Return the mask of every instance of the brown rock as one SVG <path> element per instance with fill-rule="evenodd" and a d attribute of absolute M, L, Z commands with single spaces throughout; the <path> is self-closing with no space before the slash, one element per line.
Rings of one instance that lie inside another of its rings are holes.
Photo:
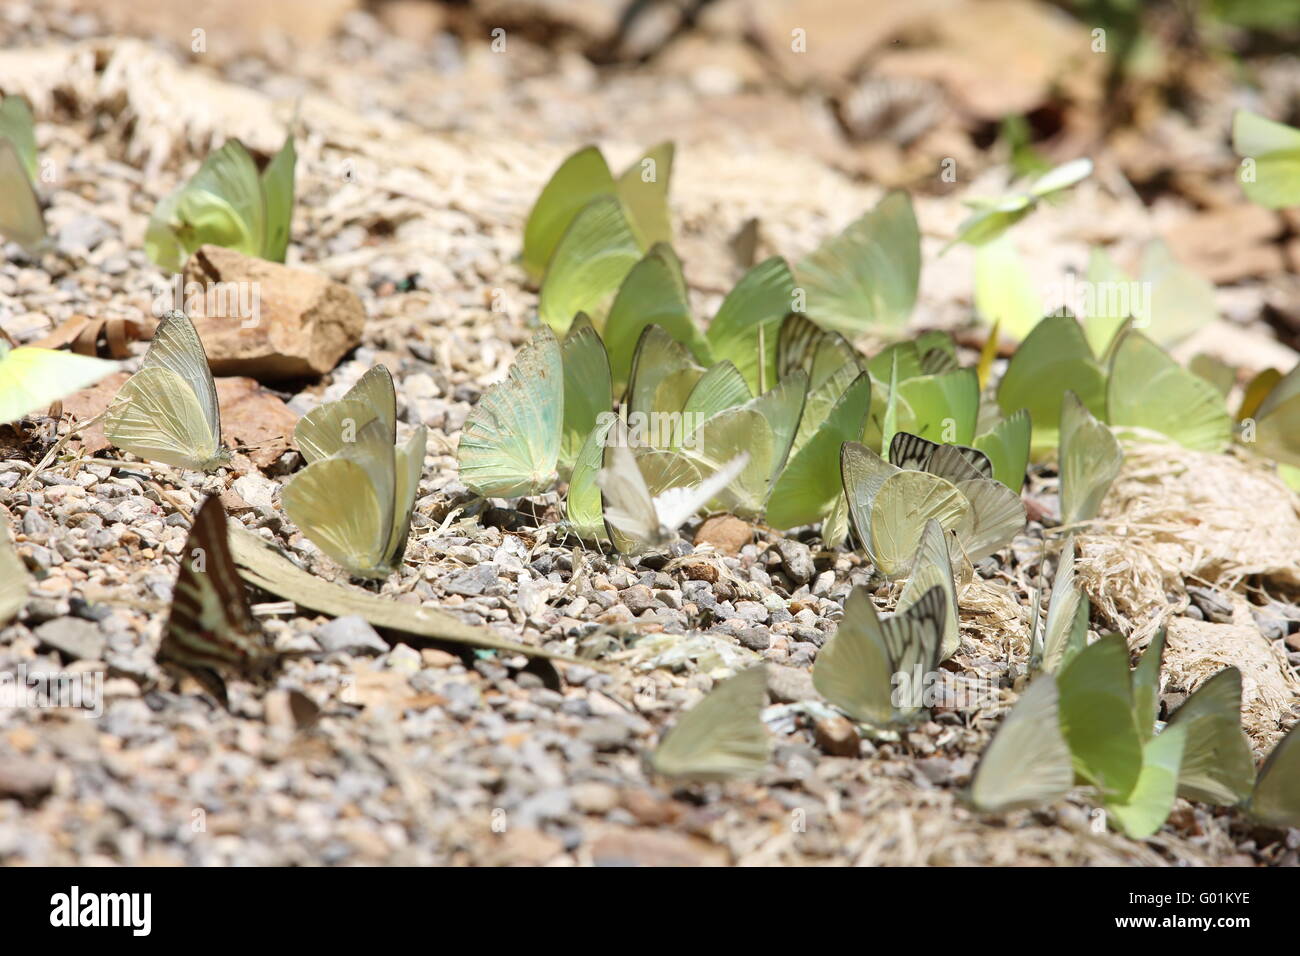
<path fill-rule="evenodd" d="M 712 564 L 705 562 L 698 562 L 684 565 L 683 569 L 686 579 L 716 583 L 719 578 L 718 568 Z"/>
<path fill-rule="evenodd" d="M 817 744 L 825 752 L 834 756 L 849 757 L 857 756 L 859 749 L 859 736 L 857 730 L 851 722 L 842 717 L 819 718 L 814 725 L 814 734 Z"/>
<path fill-rule="evenodd" d="M 347 288 L 319 274 L 266 261 L 216 246 L 201 246 L 186 263 L 185 282 L 207 288 L 205 295 L 187 295 L 187 310 L 203 340 L 215 375 L 246 375 L 265 381 L 321 376 L 332 369 L 343 355 L 359 344 L 366 315 L 360 299 Z"/>
<path fill-rule="evenodd" d="M 83 389 L 63 399 L 64 412 L 71 415 L 74 420 L 85 421 L 103 413 L 123 384 L 131 377 L 131 373 L 123 371 L 110 375 L 89 388 Z M 99 422 L 78 434 L 73 443 L 79 443 L 83 454 L 92 455 L 111 446 L 104 433 L 103 423 Z"/>
<path fill-rule="evenodd" d="M 733 515 L 716 515 L 705 520 L 696 533 L 694 540 L 695 546 L 710 545 L 716 550 L 728 554 L 737 554 L 741 548 L 752 540 L 753 531 L 748 523 Z"/>
<path fill-rule="evenodd" d="M 445 27 L 447 16 L 444 8 L 426 0 L 388 0 L 378 10 L 379 19 L 393 34 L 413 43 L 426 43 Z"/>
<path fill-rule="evenodd" d="M 1282 248 L 1272 241 L 1282 230 L 1282 221 L 1276 212 L 1246 202 L 1193 216 L 1183 221 L 1166 236 L 1168 243 L 1176 258 L 1211 282 L 1225 284 L 1252 277 L 1266 276 L 1285 271 L 1286 263 Z"/>
<path fill-rule="evenodd" d="M 241 377 L 217 378 L 216 383 L 221 414 L 222 437 L 227 447 L 242 449 L 258 468 L 266 468 L 278 459 L 291 445 L 291 437 L 298 418 L 279 398 L 259 385 L 254 379 Z"/>

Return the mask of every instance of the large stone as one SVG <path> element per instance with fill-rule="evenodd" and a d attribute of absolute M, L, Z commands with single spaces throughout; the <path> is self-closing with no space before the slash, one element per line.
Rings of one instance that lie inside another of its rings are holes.
<path fill-rule="evenodd" d="M 359 344 L 366 314 L 360 299 L 346 287 L 316 273 L 262 260 L 220 247 L 201 246 L 185 265 L 186 309 L 203 340 L 215 375 L 245 375 L 265 381 L 321 376 L 334 368 L 341 357 Z"/>

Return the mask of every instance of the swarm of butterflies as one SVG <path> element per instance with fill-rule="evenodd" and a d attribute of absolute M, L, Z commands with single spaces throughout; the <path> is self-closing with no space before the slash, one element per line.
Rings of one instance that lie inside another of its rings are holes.
<path fill-rule="evenodd" d="M 566 160 L 543 190 L 525 226 L 522 265 L 539 286 L 540 331 L 519 353 L 505 380 L 488 388 L 464 424 L 458 454 L 461 481 L 478 496 L 515 499 L 565 488 L 566 530 L 591 545 L 631 555 L 669 546 L 694 515 L 722 510 L 782 531 L 817 524 L 827 548 L 855 542 L 884 580 L 901 584 L 894 614 L 881 617 L 865 587 L 849 594 L 839 626 L 818 657 L 812 680 L 824 702 L 872 734 L 889 735 L 927 716 L 923 698 L 897 692 L 895 674 L 932 673 L 961 646 L 958 584 L 1025 529 L 1020 492 L 1028 464 L 1056 455 L 1065 530 L 1094 518 L 1122 463 L 1121 437 L 1157 439 L 1215 452 L 1249 432 L 1249 445 L 1300 476 L 1300 371 L 1263 373 L 1248 385 L 1234 415 L 1225 407 L 1236 373 L 1204 360 L 1182 368 L 1161 347 L 1181 334 L 1170 315 L 1183 301 L 1166 294 L 1137 327 L 1133 316 L 1055 314 L 1010 332 L 1022 341 L 995 387 L 991 379 L 999 326 L 1014 310 L 988 293 L 1002 268 L 1016 265 L 1005 234 L 1017 222 L 1090 174 L 1086 159 L 1057 168 L 1014 196 L 977 201 L 955 240 L 977 246 L 977 304 L 993 312 L 994 329 L 975 367 L 962 367 L 952 337 L 931 331 L 864 357 L 848 338 L 869 329 L 900 330 L 916 304 L 921 240 L 909 197 L 895 192 L 793 267 L 777 256 L 751 266 L 703 327 L 692 314 L 681 262 L 672 249 L 667 195 L 674 148 L 663 143 L 615 178 L 598 148 L 583 149 Z M 1231 667 L 1204 684 L 1162 727 L 1157 720 L 1161 637 L 1130 675 L 1123 637 L 1087 642 L 1088 602 L 1073 582 L 1073 542 L 1066 538 L 1042 626 L 1036 600 L 1030 668 L 1033 679 L 985 753 L 967 795 L 975 808 L 994 812 L 1051 801 L 1079 783 L 1093 788 L 1118 826 L 1137 837 L 1161 826 L 1177 796 L 1246 808 L 1269 825 L 1300 825 L 1300 746 L 1291 732 L 1257 773 L 1240 725 L 1241 676 Z M 394 381 L 380 366 L 367 372 L 345 396 L 304 416 L 294 434 L 307 466 L 282 489 L 285 512 L 320 550 L 357 578 L 382 580 L 402 565 L 425 451 L 423 427 L 398 445 Z M 105 412 L 105 434 L 121 450 L 174 467 L 208 471 L 227 463 L 215 386 L 199 335 L 182 312 L 163 317 L 140 367 Z M 154 212 L 146 241 L 151 258 L 171 269 L 205 241 L 282 261 L 292 212 L 294 152 L 291 137 L 262 173 L 237 141 L 220 149 Z M 282 657 L 257 638 L 231 555 L 224 510 L 210 498 L 196 516 L 159 657 L 225 699 L 223 673 L 262 678 Z M 760 771 L 768 756 L 764 669 L 756 666 L 722 683 L 665 735 L 651 762 L 661 774 L 694 779 L 723 779 Z M 102 376 L 116 364 L 39 349 L 14 348 L 0 355 L 0 412 L 15 420 Z M 44 247 L 30 112 L 12 97 L 0 104 L 0 180 L 23 182 L 0 207 L 0 230 L 32 253 Z M 1300 200 L 1293 156 L 1300 133 L 1241 113 L 1235 134 L 1272 184 L 1256 198 L 1276 205 Z M 1175 266 L 1156 248 L 1142 268 L 1154 284 Z M 1101 253 L 1089 274 L 1125 278 Z"/>

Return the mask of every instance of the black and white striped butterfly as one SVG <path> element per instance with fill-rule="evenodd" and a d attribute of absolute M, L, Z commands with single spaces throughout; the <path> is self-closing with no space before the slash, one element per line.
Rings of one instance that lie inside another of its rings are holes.
<path fill-rule="evenodd" d="M 882 619 L 877 612 L 867 590 L 859 585 L 850 593 L 835 634 L 820 651 L 813 669 L 813 685 L 822 696 L 856 720 L 876 728 L 910 724 L 920 720 L 925 712 L 922 695 L 927 680 L 937 673 L 947 614 L 947 597 L 940 585 L 931 588 L 906 610 Z"/>
<path fill-rule="evenodd" d="M 172 605 L 156 660 L 167 670 L 187 672 L 226 707 L 228 702 L 224 677 L 231 675 L 261 683 L 267 682 L 283 655 L 272 650 L 254 619 L 230 551 L 226 514 L 218 498 L 210 497 L 203 502 L 196 515 L 181 560 L 181 568 L 174 587 Z"/>

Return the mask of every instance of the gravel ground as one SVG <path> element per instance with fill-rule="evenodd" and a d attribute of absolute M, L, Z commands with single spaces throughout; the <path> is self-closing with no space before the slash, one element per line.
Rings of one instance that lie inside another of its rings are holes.
<path fill-rule="evenodd" d="M 102 716 L 29 708 L 0 709 L 0 864 L 246 864 L 1297 863 L 1298 834 L 1257 833 L 1238 816 L 1180 802 L 1168 827 L 1142 843 L 1094 830 L 1082 795 L 1045 810 L 982 820 L 957 799 L 1022 669 L 1041 527 L 1034 522 L 1003 564 L 982 566 L 963 598 L 964 645 L 950 668 L 951 689 L 977 678 L 995 688 L 979 708 L 944 707 L 896 743 L 857 742 L 844 720 L 818 720 L 793 705 L 808 696 L 809 670 L 851 587 L 871 579 L 859 554 L 823 551 L 817 538 L 715 522 L 669 554 L 629 560 L 582 549 L 556 526 L 562 504 L 553 495 L 522 511 L 478 508 L 455 475 L 457 432 L 483 387 L 504 375 L 536 304 L 515 261 L 525 211 L 552 167 L 581 139 L 601 138 L 616 161 L 633 157 L 647 89 L 662 109 L 692 106 L 700 93 L 684 78 L 595 73 L 580 57 L 550 58 L 523 43 L 510 59 L 448 43 L 418 54 L 366 16 L 353 17 L 338 45 L 287 61 L 240 57 L 213 71 L 134 40 L 96 40 L 93 24 L 54 17 L 7 28 L 9 39 L 49 44 L 29 58 L 0 53 L 0 83 L 24 89 L 37 105 L 41 149 L 68 172 L 48 214 L 58 251 L 38 266 L 11 258 L 0 272 L 0 313 L 11 336 L 30 341 L 73 313 L 134 317 L 148 310 L 160 272 L 142 256 L 147 214 L 209 140 L 236 134 L 263 151 L 277 147 L 295 99 L 300 120 L 299 202 L 289 263 L 320 271 L 357 291 L 370 313 L 363 344 L 326 381 L 279 393 L 298 414 L 339 395 L 373 363 L 387 363 L 398 383 L 400 430 L 428 425 L 430 446 L 405 567 L 381 588 L 392 600 L 440 607 L 518 639 L 591 659 L 591 666 L 534 664 L 373 631 L 363 620 L 305 616 L 254 594 L 263 624 L 280 648 L 320 652 L 287 665 L 271 692 L 233 683 L 229 714 L 187 688 L 171 688 L 153 662 L 192 506 L 203 493 L 227 492 L 234 516 L 325 577 L 335 572 L 277 508 L 279 480 L 295 462 L 292 451 L 262 473 L 239 456 L 230 471 L 206 477 L 93 466 L 49 469 L 23 492 L 24 460 L 0 460 L 0 487 L 18 549 L 38 579 L 21 620 L 0 632 L 0 670 L 102 673 Z M 683 128 L 673 197 L 688 274 L 704 315 L 735 278 L 725 240 L 749 215 L 762 215 L 767 243 L 795 256 L 880 195 L 813 154 L 788 151 L 734 116 L 704 135 Z M 774 760 L 755 783 L 676 787 L 648 773 L 642 761 L 663 728 L 737 666 L 769 664 Z M 1051 220 L 1024 224 L 1050 256 L 1080 257 L 1099 230 L 1118 234 L 1147 215 L 1136 201 L 1089 184 Z M 966 316 L 969 262 L 959 249 L 926 276 L 922 320 L 940 326 Z M 963 213 L 951 199 L 920 199 L 928 254 Z M 211 101 L 164 109 L 173 74 L 207 91 Z M 314 721 L 297 717 L 288 689 L 303 691 L 322 708 Z M 1050 514 L 1053 483 L 1035 479 L 1027 495 Z M 1246 312 L 1245 293 L 1234 289 L 1224 309 Z"/>

